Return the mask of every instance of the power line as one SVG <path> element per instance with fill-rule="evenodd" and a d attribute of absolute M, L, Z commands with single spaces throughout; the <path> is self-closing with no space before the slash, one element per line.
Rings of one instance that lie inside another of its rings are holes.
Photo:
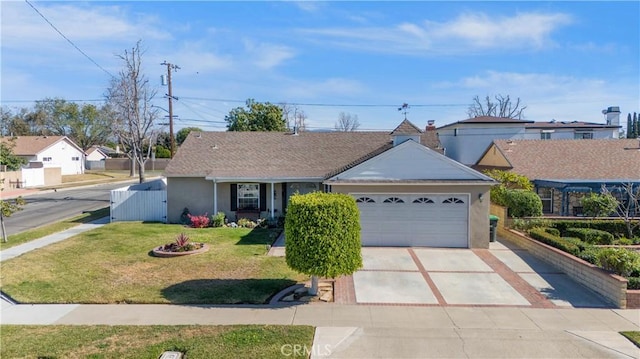
<path fill-rule="evenodd" d="M 88 55 L 83 51 L 72 41 L 66 36 L 54 25 L 50 21 L 33 5 L 27 0 L 24 1 L 39 15 L 59 34 L 70 44 L 90 61 L 99 68 L 111 77 L 114 78 L 116 77 L 100 65 Z"/>
<path fill-rule="evenodd" d="M 267 101 L 273 104 L 282 104 L 302 106 L 323 107 L 391 107 L 396 108 L 399 106 L 396 104 L 346 104 L 324 103 L 301 103 L 295 102 L 279 101 L 275 102 Z M 227 99 L 213 98 L 191 97 L 184 97 L 184 96 L 180 99 L 187 99 L 204 101 L 223 102 L 245 103 L 247 100 L 239 100 Z M 447 104 L 412 104 L 411 107 L 457 107 L 464 106 L 467 108 L 468 104 L 460 104 L 451 103 Z"/>

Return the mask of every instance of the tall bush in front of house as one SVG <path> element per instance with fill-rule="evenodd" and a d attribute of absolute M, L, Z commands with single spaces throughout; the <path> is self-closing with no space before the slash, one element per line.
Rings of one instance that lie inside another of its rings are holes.
<path fill-rule="evenodd" d="M 491 202 L 501 206 L 507 206 L 507 195 L 509 190 L 520 189 L 529 191 L 533 191 L 533 185 L 527 177 L 513 172 L 494 169 L 484 171 L 485 174 L 499 182 L 499 183 L 491 188 L 490 193 Z"/>
<path fill-rule="evenodd" d="M 312 287 L 309 294 L 315 295 L 317 291 L 317 277 L 329 277 L 334 278 L 341 275 L 349 275 L 362 267 L 359 213 L 354 197 L 343 194 L 315 192 L 303 195 L 294 195 L 290 197 L 285 221 L 286 261 L 289 267 L 299 272 L 312 276 Z"/>
<path fill-rule="evenodd" d="M 542 202 L 539 196 L 535 192 L 527 190 L 506 190 L 505 195 L 505 204 L 508 208 L 509 217 L 533 217 L 542 216 Z"/>
<path fill-rule="evenodd" d="M 588 216 L 595 217 L 607 216 L 615 212 L 618 205 L 618 200 L 614 196 L 609 193 L 597 194 L 592 192 L 588 195 L 582 198 L 582 204 L 584 213 Z"/>

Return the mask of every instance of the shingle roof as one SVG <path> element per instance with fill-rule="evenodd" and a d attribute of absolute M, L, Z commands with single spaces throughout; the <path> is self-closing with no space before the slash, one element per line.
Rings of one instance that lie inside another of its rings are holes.
<path fill-rule="evenodd" d="M 391 136 L 386 132 L 330 132 L 326 133 L 302 132 L 296 135 L 279 132 L 191 132 L 165 170 L 165 176 L 170 177 L 190 176 L 197 177 L 202 176 L 232 178 L 324 178 L 327 174 L 340 168 L 347 168 L 371 154 L 391 145 Z"/>
<path fill-rule="evenodd" d="M 636 180 L 640 179 L 640 145 L 637 139 L 579 139 L 577 140 L 494 140 L 494 144 L 511 165 L 514 172 L 524 175 L 530 179 L 619 179 Z"/>
<path fill-rule="evenodd" d="M 391 135 L 411 135 L 418 134 L 422 133 L 422 130 L 412 123 L 406 119 L 404 119 L 391 133 Z"/>
<path fill-rule="evenodd" d="M 15 137 L 4 137 L 0 138 L 0 142 L 8 142 L 12 141 L 15 145 L 13 148 L 13 153 L 18 156 L 33 156 L 59 141 L 65 138 L 65 136 L 19 136 Z"/>

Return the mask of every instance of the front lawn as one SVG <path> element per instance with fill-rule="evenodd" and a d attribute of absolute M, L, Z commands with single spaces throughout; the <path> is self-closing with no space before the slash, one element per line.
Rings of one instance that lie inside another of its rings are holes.
<path fill-rule="evenodd" d="M 186 358 L 280 358 L 287 354 L 293 353 L 289 348 L 293 345 L 305 346 L 311 350 L 314 330 L 311 326 L 283 326 L 261 325 L 226 326 L 20 326 L 6 325 L 1 327 L 2 335 L 0 339 L 0 357 L 5 358 L 157 358 L 165 351 L 179 351 L 186 354 Z"/>
<path fill-rule="evenodd" d="M 39 227 L 12 235 L 8 236 L 6 243 L 0 241 L 0 250 L 9 248 L 59 232 L 66 230 L 84 223 L 87 223 L 104 217 L 108 217 L 110 213 L 109 207 L 105 207 L 100 209 L 84 213 L 75 217 Z"/>
<path fill-rule="evenodd" d="M 620 333 L 631 341 L 639 348 L 640 348 L 640 331 L 626 331 Z"/>
<path fill-rule="evenodd" d="M 189 304 L 217 304 L 264 303 L 277 292 L 307 278 L 288 268 L 283 257 L 266 257 L 266 245 L 274 239 L 275 231 L 266 229 L 221 228 L 192 229 L 178 225 L 156 224 L 145 224 L 138 222 L 113 223 L 7 261 L 0 263 L 0 272 L 2 276 L 2 291 L 20 303 L 166 303 Z M 152 248 L 171 242 L 182 232 L 186 233 L 193 242 L 205 242 L 211 246 L 207 253 L 171 258 L 157 258 L 149 254 Z"/>

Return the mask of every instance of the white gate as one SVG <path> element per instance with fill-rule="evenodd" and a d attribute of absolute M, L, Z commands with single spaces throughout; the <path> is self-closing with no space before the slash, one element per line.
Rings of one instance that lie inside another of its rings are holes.
<path fill-rule="evenodd" d="M 111 203 L 110 208 L 111 218 L 111 222 L 126 221 L 135 221 L 166 222 L 167 218 L 167 193 L 165 179 L 156 181 L 125 187 L 111 191 Z"/>

